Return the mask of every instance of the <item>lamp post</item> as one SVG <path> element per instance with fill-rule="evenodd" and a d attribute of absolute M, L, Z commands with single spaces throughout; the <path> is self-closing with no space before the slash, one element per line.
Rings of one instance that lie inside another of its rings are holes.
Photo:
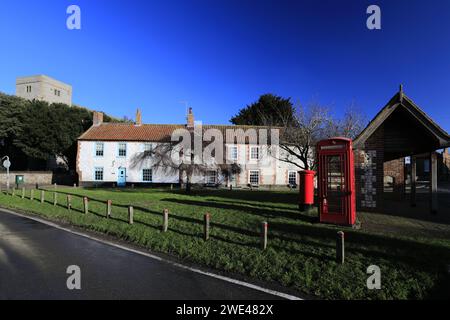
<path fill-rule="evenodd" d="M 6 168 L 7 172 L 7 181 L 6 183 L 7 187 L 7 191 L 9 191 L 9 169 L 11 165 L 11 163 L 8 156 L 5 156 L 0 160 L 4 162 L 2 163 L 5 168 Z"/>

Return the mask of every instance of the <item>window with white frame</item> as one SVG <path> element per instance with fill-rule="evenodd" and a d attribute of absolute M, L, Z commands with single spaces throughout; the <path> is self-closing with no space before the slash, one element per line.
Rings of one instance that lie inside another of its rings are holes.
<path fill-rule="evenodd" d="M 150 143 L 144 143 L 143 148 L 145 153 L 146 152 L 151 152 L 152 150 L 152 144 Z"/>
<path fill-rule="evenodd" d="M 152 169 L 143 169 L 142 176 L 143 174 L 143 181 L 146 182 L 152 182 L 153 178 L 152 171 Z"/>
<path fill-rule="evenodd" d="M 216 184 L 217 178 L 217 172 L 212 170 L 206 172 L 206 183 L 209 184 Z"/>
<path fill-rule="evenodd" d="M 288 174 L 288 184 L 291 185 L 297 185 L 297 172 L 295 171 L 289 171 Z"/>
<path fill-rule="evenodd" d="M 100 142 L 97 142 L 95 146 L 95 156 L 98 157 L 103 157 L 104 155 L 104 143 Z"/>
<path fill-rule="evenodd" d="M 259 185 L 259 178 L 260 172 L 257 170 L 251 170 L 249 173 L 249 183 L 252 185 Z"/>
<path fill-rule="evenodd" d="M 102 167 L 96 167 L 94 171 L 94 180 L 97 181 L 103 181 L 103 173 L 104 171 Z"/>
<path fill-rule="evenodd" d="M 259 147 L 257 146 L 253 146 L 252 148 L 251 146 L 250 153 L 250 159 L 253 160 L 258 160 L 259 158 Z"/>
<path fill-rule="evenodd" d="M 238 160 L 238 147 L 236 146 L 230 146 L 229 152 L 230 160 L 234 160 L 234 161 Z"/>
<path fill-rule="evenodd" d="M 127 153 L 127 147 L 126 143 L 119 143 L 118 146 L 118 156 L 121 157 L 126 157 Z"/>

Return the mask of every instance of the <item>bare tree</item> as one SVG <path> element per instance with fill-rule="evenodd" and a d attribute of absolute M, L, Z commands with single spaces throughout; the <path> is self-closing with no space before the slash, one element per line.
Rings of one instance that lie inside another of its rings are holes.
<path fill-rule="evenodd" d="M 280 129 L 280 138 L 279 145 L 280 151 L 278 155 L 278 160 L 293 164 L 304 170 L 316 169 L 315 146 L 319 140 L 337 136 L 355 138 L 362 130 L 366 125 L 365 115 L 352 104 L 346 110 L 342 119 L 333 119 L 328 108 L 316 103 L 312 103 L 305 107 L 301 105 L 297 106 L 294 115 L 294 119 L 285 119 L 283 125 Z"/>
<path fill-rule="evenodd" d="M 195 161 L 194 146 L 194 132 L 190 130 L 190 145 L 183 144 L 181 139 L 178 141 L 170 141 L 159 143 L 150 150 L 139 153 L 134 156 L 131 163 L 132 167 L 142 166 L 148 160 L 156 172 L 160 171 L 164 174 L 169 175 L 178 174 L 178 178 L 180 185 L 185 185 L 186 192 L 190 193 L 192 185 L 192 179 L 194 175 L 203 175 L 210 170 L 221 173 L 228 183 L 232 175 L 236 174 L 241 172 L 240 166 L 234 163 L 230 164 L 226 163 L 225 159 L 219 164 L 201 161 Z M 207 142 L 202 142 L 202 152 Z"/>
<path fill-rule="evenodd" d="M 181 186 L 185 181 L 186 192 L 190 192 L 191 188 L 191 183 L 193 175 L 203 173 L 207 170 L 207 166 L 200 164 L 196 164 L 194 161 L 194 153 L 189 150 L 184 150 L 180 141 L 170 141 L 159 143 L 149 151 L 144 151 L 135 155 L 131 162 L 131 167 L 135 168 L 141 166 L 147 161 L 155 172 L 161 172 L 166 175 L 171 175 L 178 174 L 178 179 Z"/>
<path fill-rule="evenodd" d="M 286 121 L 280 131 L 280 139 L 279 144 L 280 150 L 278 155 L 278 159 L 285 162 L 293 164 L 304 170 L 309 170 L 315 168 L 315 163 L 313 153 L 315 144 L 321 139 L 326 136 L 327 128 L 330 128 L 331 117 L 327 108 L 314 103 L 305 107 L 299 104 L 294 114 L 294 119 L 290 121 Z"/>
<path fill-rule="evenodd" d="M 227 185 L 231 182 L 231 178 L 236 175 L 240 174 L 242 171 L 242 169 L 240 165 L 236 163 L 232 163 L 230 164 L 223 162 L 225 163 L 220 164 L 217 166 L 219 171 L 222 175 L 224 178 Z"/>
<path fill-rule="evenodd" d="M 337 136 L 355 139 L 362 131 L 366 127 L 368 122 L 367 117 L 363 111 L 353 102 L 345 109 L 343 117 L 330 122 L 330 126 L 327 130 L 329 136 Z"/>

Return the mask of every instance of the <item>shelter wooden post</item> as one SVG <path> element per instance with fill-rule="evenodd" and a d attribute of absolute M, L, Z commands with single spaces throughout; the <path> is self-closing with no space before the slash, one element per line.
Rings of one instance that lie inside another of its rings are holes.
<path fill-rule="evenodd" d="M 438 165 L 437 154 L 436 152 L 432 152 L 430 156 L 430 210 L 431 214 L 436 214 L 438 211 L 438 182 L 437 184 L 438 176 Z"/>
<path fill-rule="evenodd" d="M 411 206 L 414 207 L 416 206 L 416 189 L 417 173 L 416 156 L 412 155 L 410 159 L 411 171 L 411 199 L 410 197 L 411 202 Z"/>

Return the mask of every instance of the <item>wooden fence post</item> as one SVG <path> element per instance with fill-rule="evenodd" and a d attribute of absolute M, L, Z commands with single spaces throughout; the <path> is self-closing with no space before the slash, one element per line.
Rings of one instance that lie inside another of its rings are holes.
<path fill-rule="evenodd" d="M 204 218 L 204 239 L 205 241 L 209 239 L 210 223 L 210 213 L 205 213 Z"/>
<path fill-rule="evenodd" d="M 15 189 L 13 186 L 12 191 L 12 195 L 14 198 L 15 194 Z"/>
<path fill-rule="evenodd" d="M 338 233 L 337 231 L 336 248 L 336 255 L 337 263 L 342 264 L 344 264 L 345 258 L 344 236 L 344 232 L 340 231 Z"/>
<path fill-rule="evenodd" d="M 163 232 L 167 232 L 168 228 L 168 219 L 169 211 L 168 209 L 164 209 L 163 212 L 163 229 L 162 227 Z"/>
<path fill-rule="evenodd" d="M 25 197 L 25 187 L 22 187 L 22 193 L 21 198 L 24 199 Z"/>
<path fill-rule="evenodd" d="M 131 226 L 134 222 L 133 220 L 134 210 L 133 206 L 129 206 L 128 209 L 129 224 L 131 224 Z"/>
<path fill-rule="evenodd" d="M 71 195 L 67 195 L 67 208 L 70 212 L 72 206 L 71 202 L 72 198 L 71 200 Z"/>
<path fill-rule="evenodd" d="M 265 250 L 267 247 L 267 239 L 268 227 L 268 223 L 264 221 L 264 222 L 261 223 L 261 246 L 262 250 Z"/>
<path fill-rule="evenodd" d="M 34 189 L 31 189 L 30 192 L 30 199 L 31 201 L 34 200 Z"/>
<path fill-rule="evenodd" d="M 43 190 L 41 190 L 41 197 L 40 202 L 43 203 L 45 202 L 45 191 Z"/>
<path fill-rule="evenodd" d="M 89 211 L 88 204 L 89 201 L 87 197 L 83 197 L 84 213 L 84 214 L 88 214 Z"/>
<path fill-rule="evenodd" d="M 112 200 L 107 200 L 106 207 L 106 218 L 110 218 L 111 217 L 112 205 Z"/>
<path fill-rule="evenodd" d="M 58 195 L 56 191 L 55 191 L 53 195 L 53 205 L 56 206 L 57 204 L 58 199 Z"/>

